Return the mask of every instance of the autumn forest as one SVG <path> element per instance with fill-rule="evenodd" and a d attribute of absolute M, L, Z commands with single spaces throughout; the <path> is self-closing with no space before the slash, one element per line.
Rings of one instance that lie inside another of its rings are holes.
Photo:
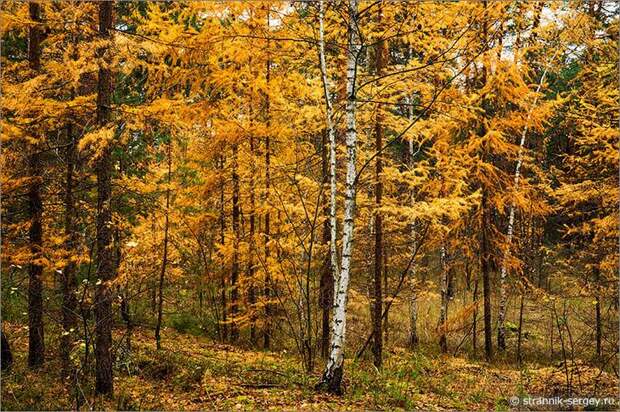
<path fill-rule="evenodd" d="M 618 405 L 619 112 L 619 7 L 615 1 L 497 0 L 462 1 L 313 0 L 301 1 L 5 1 L 0 6 L 1 56 L 1 230 L 2 410 L 180 410 L 279 409 L 469 410 L 616 409 Z M 597 404 L 537 403 L 536 399 L 587 399 Z"/>

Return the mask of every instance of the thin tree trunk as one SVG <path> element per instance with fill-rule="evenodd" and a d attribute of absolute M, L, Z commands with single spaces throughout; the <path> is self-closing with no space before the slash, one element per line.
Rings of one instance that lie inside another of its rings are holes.
<path fill-rule="evenodd" d="M 333 120 L 333 113 L 332 100 L 330 95 L 326 64 L 324 22 L 325 15 L 324 2 L 320 0 L 319 5 L 319 56 L 321 76 L 325 101 L 327 134 L 329 145 L 329 170 L 326 149 L 327 143 L 324 138 L 323 151 L 323 171 L 324 175 L 328 173 L 330 185 L 329 217 L 326 221 L 324 239 L 329 242 L 329 250 L 323 275 L 324 279 L 323 310 L 323 327 L 321 351 L 323 357 L 327 359 L 329 348 L 330 329 L 329 322 L 330 310 L 334 303 L 334 290 L 338 271 L 337 244 L 336 197 L 337 192 L 336 181 L 336 141 Z"/>
<path fill-rule="evenodd" d="M 355 185 L 356 173 L 357 141 L 356 118 L 356 94 L 355 85 L 358 55 L 360 50 L 359 35 L 357 31 L 358 17 L 358 0 L 349 0 L 349 6 L 347 73 L 347 91 L 346 118 L 347 130 L 346 135 L 347 169 L 345 185 L 344 219 L 343 223 L 342 260 L 340 268 L 340 273 L 337 279 L 332 325 L 331 349 L 329 358 L 321 380 L 318 386 L 332 393 L 341 394 L 344 362 L 344 354 L 346 323 L 346 310 L 352 253 L 355 212 L 356 198 L 356 189 Z"/>
<path fill-rule="evenodd" d="M 506 347 L 505 338 L 505 323 L 507 299 L 507 261 L 510 254 L 514 229 L 515 211 L 515 202 L 510 203 L 507 233 L 507 248 L 502 261 L 500 272 L 500 293 L 498 317 L 498 351 L 504 351 Z M 522 132 L 520 139 L 519 147 L 513 180 L 513 190 L 518 192 L 525 148 L 525 144 L 532 112 L 537 104 L 539 94 L 545 79 L 548 69 L 548 65 L 555 57 L 559 49 L 558 47 L 556 51 L 545 67 L 536 89 L 536 95 L 532 104 L 528 111 L 526 119 L 526 124 Z"/>
<path fill-rule="evenodd" d="M 333 301 L 333 276 L 331 268 L 329 247 L 331 240 L 329 213 L 329 205 L 325 202 L 323 212 L 325 219 L 323 225 L 323 232 L 322 241 L 324 245 L 327 245 L 327 251 L 322 268 L 320 282 L 320 294 L 319 301 L 322 313 L 321 324 L 320 353 L 322 358 L 326 359 L 328 355 L 330 331 L 329 318 Z M 322 170 L 323 182 L 327 181 L 328 175 L 327 144 L 327 130 L 322 134 L 322 148 L 321 152 L 322 158 Z"/>
<path fill-rule="evenodd" d="M 490 263 L 489 239 L 488 238 L 489 232 L 488 228 L 491 223 L 490 208 L 488 204 L 488 193 L 486 188 L 482 188 L 482 192 L 480 210 L 481 219 L 480 226 L 481 232 L 480 247 L 481 269 L 483 280 L 484 317 L 485 355 L 486 360 L 490 361 L 493 356 L 492 340 L 491 311 Z M 483 38 L 485 47 L 488 47 L 488 16 L 485 15 L 483 25 Z M 483 64 L 482 75 L 482 88 L 487 84 L 487 69 L 486 64 Z M 486 125 L 483 123 L 482 129 L 480 135 L 483 136 L 487 134 Z M 487 0 L 483 0 L 483 6 L 485 13 L 488 6 Z M 482 158 L 486 158 L 486 153 L 483 152 Z"/>
<path fill-rule="evenodd" d="M 477 332 L 478 316 L 478 299 L 479 277 L 477 271 L 474 276 L 473 299 L 473 303 L 475 304 L 473 314 L 472 339 L 472 345 L 474 359 L 477 355 L 477 336 L 478 330 Z"/>
<path fill-rule="evenodd" d="M 381 175 L 383 168 L 383 161 L 381 153 L 383 146 L 383 116 L 380 105 L 378 105 L 375 123 L 375 151 L 379 153 L 376 157 L 375 182 L 375 231 L 373 295 L 372 318 L 374 339 L 372 348 L 374 365 L 379 369 L 382 364 L 383 334 L 382 326 L 383 302 L 382 282 L 383 256 L 383 225 L 381 212 L 379 210 L 382 206 L 383 186 Z M 376 46 L 376 53 L 375 70 L 378 77 L 383 74 L 385 63 L 385 41 L 379 40 Z M 382 9 L 380 6 L 379 11 L 378 23 L 380 24 Z"/>
<path fill-rule="evenodd" d="M 442 245 L 440 252 L 441 283 L 440 287 L 441 297 L 440 311 L 439 326 L 439 341 L 441 352 L 446 354 L 448 351 L 445 324 L 447 320 L 448 304 L 448 296 L 449 272 L 447 260 L 448 259 L 447 254 L 446 247 Z"/>
<path fill-rule="evenodd" d="M 383 250 L 383 301 L 389 298 L 390 295 L 388 285 L 388 243 L 385 235 L 384 234 L 383 245 L 384 245 Z M 384 344 L 387 345 L 389 338 L 389 312 L 386 312 L 383 321 L 383 332 Z"/>
<path fill-rule="evenodd" d="M 43 240 L 43 227 L 42 223 L 43 211 L 43 205 L 41 193 L 42 179 L 42 160 L 37 145 L 32 145 L 29 157 L 29 172 L 31 180 L 28 193 L 28 211 L 30 220 L 29 237 L 31 260 L 28 270 L 29 274 L 28 301 L 29 332 L 28 365 L 32 368 L 36 368 L 43 364 L 44 356 L 43 295 L 43 286 L 42 281 L 43 267 L 40 262 L 42 256 Z M 28 52 L 29 64 L 34 76 L 40 69 L 42 32 L 40 24 L 30 26 Z M 41 22 L 40 5 L 34 2 L 29 4 L 30 19 L 38 23 Z"/>
<path fill-rule="evenodd" d="M 254 160 L 255 148 L 254 136 L 250 136 L 250 151 L 252 158 L 251 162 L 250 185 L 250 199 L 249 228 L 249 252 L 247 268 L 248 288 L 248 298 L 250 314 L 250 340 L 254 346 L 256 339 L 256 324 L 254 312 L 256 301 L 256 293 L 254 285 L 255 268 L 254 265 L 255 243 L 255 186 L 254 177 L 256 173 L 256 169 Z"/>
<path fill-rule="evenodd" d="M 225 213 L 225 182 L 224 167 L 225 163 L 223 155 L 220 160 L 220 174 L 221 178 L 220 183 L 220 209 L 219 213 L 220 235 L 220 242 L 223 248 L 225 244 L 225 232 L 226 228 Z M 220 327 L 220 337 L 222 341 L 228 341 L 227 308 L 227 293 L 226 270 L 224 269 L 221 276 L 221 283 L 220 287 L 221 291 L 222 321 Z"/>
<path fill-rule="evenodd" d="M 112 359 L 111 353 L 113 317 L 111 305 L 112 299 L 109 282 L 114 278 L 115 270 L 112 241 L 111 180 L 111 146 L 107 145 L 103 150 L 96 162 L 97 192 L 98 193 L 96 226 L 97 236 L 96 274 L 97 282 L 95 293 L 95 322 L 96 392 L 102 394 L 113 394 Z M 109 67 L 110 57 L 106 52 L 109 46 L 104 46 L 96 52 L 100 58 L 106 59 L 105 63 L 100 66 L 98 76 L 97 111 L 97 123 L 99 127 L 108 127 L 111 119 L 111 108 L 113 80 L 111 71 Z M 104 41 L 111 41 L 111 30 L 113 26 L 113 12 L 114 2 L 99 2 L 99 36 Z"/>
<path fill-rule="evenodd" d="M 417 290 L 416 292 L 415 285 L 412 289 L 412 294 L 410 304 L 410 324 L 409 345 L 411 349 L 416 349 L 419 343 L 419 338 L 417 329 L 418 311 Z M 409 168 L 413 170 L 414 164 L 414 159 L 415 155 L 413 147 L 413 141 L 409 139 L 408 146 L 408 154 Z M 412 243 L 412 251 L 416 250 L 416 240 L 417 236 L 416 229 L 416 223 L 414 219 L 410 226 Z M 413 98 L 408 96 L 407 100 L 410 104 L 408 108 L 409 121 L 414 121 Z M 411 198 L 411 206 L 415 207 L 415 190 L 412 189 L 410 194 Z M 411 275 L 412 279 L 412 285 L 415 275 L 415 267 L 412 263 Z M 409 48 L 409 58 L 411 58 L 412 53 L 410 45 Z"/>
<path fill-rule="evenodd" d="M 79 240 L 79 235 L 76 228 L 76 211 L 74 197 L 74 177 L 75 163 L 77 156 L 75 136 L 72 123 L 67 124 L 67 137 L 69 141 L 66 151 L 66 160 L 67 166 L 66 171 L 65 194 L 65 225 L 64 229 L 66 238 L 65 246 L 66 250 L 69 255 L 68 262 L 63 269 L 62 278 L 62 326 L 63 330 L 60 344 L 60 348 L 63 378 L 68 378 L 71 374 L 71 369 L 70 352 L 73 338 L 73 334 L 77 325 L 77 299 L 75 293 L 77 287 L 76 270 L 76 264 L 72 255 L 77 247 Z"/>
<path fill-rule="evenodd" d="M 265 215 L 264 239 L 265 245 L 265 274 L 264 297 L 266 301 L 265 306 L 265 321 L 263 335 L 263 347 L 268 350 L 271 345 L 271 328 L 272 306 L 270 301 L 272 296 L 272 283 L 269 266 L 270 254 L 270 243 L 271 234 L 269 206 L 271 177 L 270 163 L 271 159 L 271 140 L 269 135 L 265 140 L 265 204 L 267 205 Z M 265 98 L 265 110 L 267 129 L 270 130 L 270 99 L 268 93 Z M 266 82 L 269 86 L 271 73 L 271 62 L 269 57 L 266 64 Z M 266 15 L 266 22 L 268 31 L 270 27 L 270 11 L 268 7 Z M 267 49 L 269 49 L 269 40 L 267 43 Z"/>
<path fill-rule="evenodd" d="M 155 330 L 156 349 L 161 350 L 161 335 L 160 335 L 163 313 L 163 290 L 168 259 L 169 222 L 170 202 L 171 169 L 172 163 L 172 143 L 170 139 L 167 144 L 167 180 L 166 197 L 164 223 L 164 231 L 163 250 L 162 263 L 158 285 L 158 297 L 157 320 Z"/>
<path fill-rule="evenodd" d="M 492 339 L 491 312 L 491 297 L 489 252 L 487 226 L 490 221 L 488 214 L 487 195 L 486 191 L 483 191 L 481 205 L 481 239 L 480 243 L 481 259 L 481 268 L 483 284 L 483 305 L 484 309 L 483 313 L 484 323 L 485 353 L 485 357 L 488 362 L 493 358 Z"/>
<path fill-rule="evenodd" d="M 525 294 L 522 292 L 520 301 L 519 318 L 518 332 L 517 353 L 517 361 L 519 365 L 522 363 L 522 336 L 523 320 L 524 308 Z"/>
<path fill-rule="evenodd" d="M 240 223 L 240 206 L 239 204 L 240 194 L 238 168 L 238 143 L 232 144 L 232 183 L 233 187 L 232 202 L 232 219 L 233 241 L 233 257 L 231 275 L 231 310 L 230 337 L 232 342 L 236 342 L 239 336 L 239 332 L 236 318 L 238 314 L 238 288 L 239 266 Z"/>

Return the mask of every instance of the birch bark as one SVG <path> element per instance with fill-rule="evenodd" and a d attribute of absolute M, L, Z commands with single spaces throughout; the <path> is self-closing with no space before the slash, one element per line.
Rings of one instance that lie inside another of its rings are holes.
<path fill-rule="evenodd" d="M 506 337 L 505 328 L 505 323 L 507 303 L 507 262 L 510 252 L 514 230 L 515 210 L 515 202 L 510 203 L 509 212 L 507 234 L 507 241 L 508 247 L 506 252 L 503 257 L 500 272 L 500 297 L 498 317 L 498 350 L 503 351 L 506 346 L 505 341 Z M 536 90 L 536 95 L 526 117 L 526 124 L 521 134 L 513 181 L 513 186 L 515 193 L 519 189 L 521 169 L 523 162 L 525 144 L 533 109 L 537 106 L 538 97 L 548 71 L 548 65 L 555 57 L 559 49 L 557 49 L 553 56 L 547 64 L 538 83 Z"/>
<path fill-rule="evenodd" d="M 324 388 L 329 392 L 338 394 L 342 393 L 341 385 L 343 373 L 346 324 L 346 310 L 351 264 L 355 215 L 356 189 L 355 185 L 356 173 L 357 138 L 356 127 L 356 104 L 355 87 L 358 56 L 361 48 L 359 43 L 358 22 L 358 0 L 349 0 L 348 9 L 349 16 L 348 31 L 346 90 L 347 91 L 346 118 L 347 129 L 346 134 L 347 170 L 346 174 L 343 229 L 342 252 L 340 272 L 335 283 L 334 307 L 332 321 L 332 333 L 330 353 L 326 367 L 319 386 Z"/>
<path fill-rule="evenodd" d="M 337 248 L 337 230 L 336 207 L 337 188 L 336 179 L 336 139 L 333 121 L 333 105 L 329 87 L 326 65 L 324 23 L 325 16 L 324 1 L 320 0 L 319 5 L 319 50 L 320 66 L 326 109 L 326 119 L 329 143 L 329 166 L 330 188 L 330 210 L 329 214 L 330 226 L 330 263 L 332 268 L 332 272 L 335 279 L 339 279 L 339 274 Z M 336 291 L 336 282 L 334 282 L 334 294 Z"/>

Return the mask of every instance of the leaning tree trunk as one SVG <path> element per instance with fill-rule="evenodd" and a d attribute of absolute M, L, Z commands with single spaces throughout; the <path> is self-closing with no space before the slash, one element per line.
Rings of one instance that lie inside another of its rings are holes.
<path fill-rule="evenodd" d="M 97 285 L 94 304 L 95 320 L 96 392 L 102 394 L 113 394 L 112 358 L 111 351 L 112 338 L 111 333 L 113 324 L 112 303 L 112 295 L 109 283 L 114 277 L 115 267 L 112 244 L 111 179 L 111 148 L 108 144 L 103 150 L 96 161 L 97 193 L 98 193 L 96 227 L 96 268 Z M 110 56 L 108 52 L 109 45 L 101 47 L 97 52 L 98 57 L 105 60 L 99 67 L 97 90 L 97 123 L 100 128 L 108 127 L 111 117 L 112 75 L 110 68 Z M 111 41 L 111 32 L 113 21 L 113 9 L 114 3 L 110 1 L 99 2 L 99 34 L 102 41 L 107 42 Z"/>
<path fill-rule="evenodd" d="M 28 160 L 29 172 L 31 181 L 28 193 L 28 209 L 30 221 L 29 238 L 31 257 L 31 262 L 28 269 L 29 273 L 28 304 L 29 330 L 28 365 L 33 368 L 39 367 L 44 361 L 43 299 L 42 295 L 43 291 L 42 279 L 43 267 L 40 262 L 43 244 L 43 229 L 42 224 L 43 206 L 41 194 L 42 176 L 42 161 L 37 144 L 31 146 L 31 153 Z M 28 52 L 29 64 L 34 76 L 40 70 L 40 66 L 42 31 L 40 25 L 40 5 L 36 3 L 29 3 L 30 19 L 38 23 L 31 26 L 29 30 L 29 43 Z"/>
<path fill-rule="evenodd" d="M 358 56 L 360 49 L 358 31 L 358 0 L 349 0 L 348 48 L 346 86 L 347 91 L 346 118 L 347 130 L 346 135 L 347 169 L 345 184 L 344 217 L 343 226 L 342 255 L 339 276 L 335 285 L 334 310 L 332 321 L 332 331 L 330 355 L 321 380 L 318 386 L 332 393 L 341 394 L 344 362 L 345 333 L 346 329 L 346 310 L 351 263 L 355 216 L 356 190 L 355 186 L 356 176 L 357 135 L 356 126 L 356 103 L 355 84 Z"/>

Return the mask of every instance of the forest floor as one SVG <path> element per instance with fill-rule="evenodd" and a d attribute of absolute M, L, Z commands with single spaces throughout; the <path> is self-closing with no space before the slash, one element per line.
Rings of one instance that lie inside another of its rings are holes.
<path fill-rule="evenodd" d="M 205 337 L 179 333 L 167 327 L 162 336 L 163 349 L 157 352 L 151 331 L 136 328 L 133 335 L 131 356 L 115 365 L 115 394 L 113 398 L 92 397 L 92 379 L 79 385 L 78 391 L 87 395 L 81 409 L 132 410 L 262 410 L 337 409 L 342 410 L 377 409 L 458 410 L 504 410 L 517 409 L 509 400 L 514 397 L 543 396 L 547 397 L 566 396 L 567 376 L 572 385 L 572 397 L 618 398 L 618 381 L 615 376 L 580 363 L 533 368 L 525 366 L 520 370 L 513 367 L 472 361 L 456 357 L 435 355 L 399 350 L 386 353 L 384 369 L 380 372 L 367 361 L 356 362 L 348 361 L 345 368 L 345 396 L 337 397 L 315 392 L 313 388 L 320 375 L 320 363 L 313 374 L 304 374 L 298 358 L 289 353 L 244 350 L 233 346 L 216 343 Z M 10 337 L 15 359 L 11 371 L 2 375 L 2 410 L 48 410 L 75 409 L 75 398 L 68 386 L 58 379 L 59 363 L 53 356 L 40 371 L 29 371 L 26 366 L 27 330 L 25 326 L 3 323 Z"/>

